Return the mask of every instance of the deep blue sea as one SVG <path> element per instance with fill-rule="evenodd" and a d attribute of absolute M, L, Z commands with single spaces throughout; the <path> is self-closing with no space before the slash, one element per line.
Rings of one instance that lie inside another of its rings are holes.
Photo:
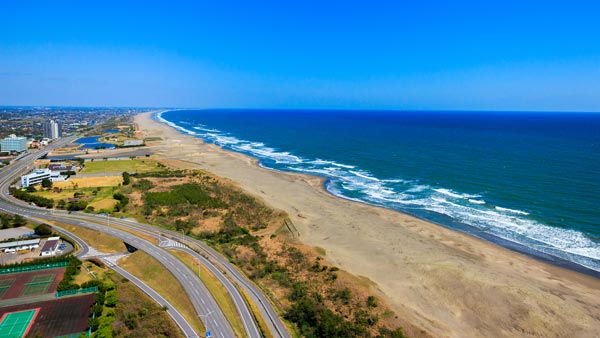
<path fill-rule="evenodd" d="M 325 188 L 334 195 L 411 214 L 550 261 L 568 261 L 600 272 L 600 114 L 564 113 L 430 112 L 318 110 L 219 110 L 173 111 L 158 114 L 156 118 L 182 131 L 223 147 L 258 158 L 262 166 L 273 169 L 317 175 L 328 178 Z"/>

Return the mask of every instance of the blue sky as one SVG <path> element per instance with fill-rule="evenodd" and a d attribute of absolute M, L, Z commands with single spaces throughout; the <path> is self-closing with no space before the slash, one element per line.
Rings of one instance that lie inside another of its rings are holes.
<path fill-rule="evenodd" d="M 17 1 L 5 0 L 0 3 L 0 105 L 71 105 L 200 107 L 424 109 L 477 110 L 533 110 L 600 111 L 600 4 L 596 1 L 254 1 L 128 1 Z"/>

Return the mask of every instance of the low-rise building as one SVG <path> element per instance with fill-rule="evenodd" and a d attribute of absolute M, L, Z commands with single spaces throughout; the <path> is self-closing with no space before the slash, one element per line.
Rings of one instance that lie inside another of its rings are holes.
<path fill-rule="evenodd" d="M 27 139 L 24 137 L 18 137 L 12 134 L 7 137 L 1 140 L 0 141 L 0 151 L 5 152 L 17 152 L 19 153 L 27 150 Z"/>
<path fill-rule="evenodd" d="M 59 243 L 60 237 L 49 237 L 42 247 L 41 251 L 40 252 L 40 256 L 51 256 L 55 255 L 57 250 L 59 246 Z"/>
<path fill-rule="evenodd" d="M 13 253 L 17 251 L 33 249 L 39 247 L 40 240 L 38 237 L 37 239 L 25 240 L 14 241 L 10 242 L 0 243 L 0 251 L 7 253 Z"/>
<path fill-rule="evenodd" d="M 54 172 L 74 171 L 76 170 L 76 166 L 72 165 L 68 165 L 63 163 L 51 163 L 48 165 L 48 169 Z"/>
<path fill-rule="evenodd" d="M 125 140 L 123 144 L 124 147 L 128 147 L 141 146 L 145 143 L 144 142 L 143 140 Z"/>
<path fill-rule="evenodd" d="M 45 179 L 51 179 L 51 174 L 52 174 L 51 170 L 47 169 L 35 169 L 29 174 L 21 176 L 21 186 L 25 188 L 34 185 L 39 184 Z"/>

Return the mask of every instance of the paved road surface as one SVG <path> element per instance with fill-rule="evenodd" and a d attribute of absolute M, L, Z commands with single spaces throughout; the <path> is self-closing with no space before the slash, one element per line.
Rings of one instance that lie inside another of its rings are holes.
<path fill-rule="evenodd" d="M 32 154 L 4 169 L 0 178 L 0 210 L 10 213 L 17 213 L 28 218 L 40 218 L 57 221 L 73 225 L 80 226 L 100 231 L 119 238 L 152 256 L 167 268 L 183 286 L 196 310 L 207 328 L 213 333 L 213 337 L 234 337 L 233 330 L 212 296 L 191 270 L 173 256 L 149 242 L 124 231 L 105 227 L 93 222 L 82 220 L 73 220 L 58 213 L 53 214 L 41 209 L 21 204 L 17 204 L 8 197 L 8 186 L 15 177 L 29 170 L 31 166 L 31 161 L 42 156 L 46 152 L 69 142 L 71 138 L 57 141 L 43 151 Z M 251 334 L 251 337 L 260 337 Z"/>
<path fill-rule="evenodd" d="M 257 286 L 251 282 L 232 264 L 224 257 L 203 242 L 189 237 L 182 238 L 182 234 L 145 224 L 136 222 L 132 220 L 124 220 L 112 218 L 110 222 L 112 224 L 146 233 L 152 236 L 156 236 L 160 233 L 172 238 L 180 239 L 181 242 L 202 253 L 206 263 L 205 265 L 212 271 L 214 271 L 210 266 L 216 267 L 219 272 L 225 272 L 226 276 L 246 292 L 254 303 L 256 304 L 274 337 L 281 338 L 292 338 L 278 315 L 274 307 Z M 82 217 L 87 218 L 96 216 L 78 213 L 76 217 Z"/>
<path fill-rule="evenodd" d="M 167 308 L 167 312 L 179 327 L 186 337 L 198 337 L 198 336 L 190 324 L 177 309 L 153 289 L 134 276 L 118 266 L 113 264 L 104 258 L 101 260 L 110 268 L 122 276 L 126 278 L 134 284 L 145 293 L 161 306 L 165 307 Z"/>
<path fill-rule="evenodd" d="M 191 325 L 183 316 L 180 312 L 165 299 L 153 289 L 136 277 L 104 257 L 100 259 L 111 269 L 120 275 L 126 278 L 130 281 L 150 297 L 158 304 L 167 308 L 166 311 L 176 324 L 181 330 L 185 337 L 192 338 L 199 337 Z M 90 248 L 87 243 L 72 233 L 63 228 L 55 226 L 60 232 L 66 235 L 79 245 L 80 249 L 76 255 L 79 259 L 87 256 L 90 251 Z"/>

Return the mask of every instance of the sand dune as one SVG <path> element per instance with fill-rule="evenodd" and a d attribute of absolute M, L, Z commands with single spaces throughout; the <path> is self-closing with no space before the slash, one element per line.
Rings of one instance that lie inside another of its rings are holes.
<path fill-rule="evenodd" d="M 144 137 L 159 136 L 163 141 L 156 141 L 152 147 L 155 154 L 172 165 L 184 168 L 200 168 L 234 181 L 247 191 L 263 199 L 269 206 L 287 211 L 301 234 L 300 239 L 304 244 L 325 248 L 327 260 L 352 274 L 368 277 L 385 296 L 399 317 L 415 326 L 407 328 L 407 333 L 414 337 L 429 335 L 441 337 L 598 337 L 600 333 L 600 280 L 568 270 L 548 265 L 489 243 L 398 212 L 369 206 L 336 198 L 325 191 L 319 178 L 295 174 L 278 172 L 258 167 L 255 160 L 242 154 L 226 151 L 152 120 L 151 113 L 136 115 L 135 119 Z"/>

